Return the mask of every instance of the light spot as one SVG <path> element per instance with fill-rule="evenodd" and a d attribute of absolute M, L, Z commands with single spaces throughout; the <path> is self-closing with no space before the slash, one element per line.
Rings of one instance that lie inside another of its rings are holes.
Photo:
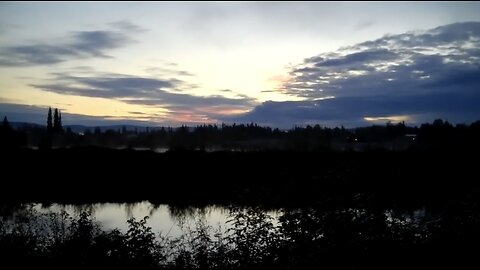
<path fill-rule="evenodd" d="M 389 116 L 371 117 L 364 117 L 363 119 L 370 122 L 383 122 L 387 121 L 396 122 L 406 121 L 410 120 L 410 117 L 407 115 L 398 115 L 396 116 Z"/>

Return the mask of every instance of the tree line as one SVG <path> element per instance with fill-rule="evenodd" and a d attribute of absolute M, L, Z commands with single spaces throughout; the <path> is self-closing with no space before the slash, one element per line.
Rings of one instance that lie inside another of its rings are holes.
<path fill-rule="evenodd" d="M 42 149 L 49 149 L 53 147 L 95 146 L 117 148 L 133 148 L 183 150 L 198 150 L 202 151 L 229 150 L 247 151 L 252 150 L 288 150 L 311 151 L 327 150 L 340 151 L 360 151 L 381 149 L 388 150 L 405 150 L 439 148 L 462 149 L 478 148 L 479 144 L 478 140 L 480 133 L 480 120 L 470 124 L 460 124 L 454 125 L 441 119 L 415 127 L 408 126 L 403 122 L 395 124 L 377 125 L 347 129 L 342 126 L 333 128 L 322 126 L 318 124 L 301 127 L 297 126 L 289 130 L 282 130 L 252 123 L 244 124 L 207 124 L 190 127 L 183 125 L 177 128 L 169 127 L 148 127 L 140 131 L 136 128 L 132 130 L 125 127 L 103 130 L 99 127 L 88 128 L 82 132 L 73 132 L 70 127 L 63 128 L 61 111 L 55 108 L 54 112 L 49 108 L 45 127 L 25 126 L 12 129 L 5 116 L 0 132 L 2 147 L 38 147 Z"/>

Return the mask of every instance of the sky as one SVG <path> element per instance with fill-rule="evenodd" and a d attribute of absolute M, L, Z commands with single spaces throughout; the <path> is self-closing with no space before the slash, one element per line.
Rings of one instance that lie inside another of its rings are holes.
<path fill-rule="evenodd" d="M 0 116 L 7 116 L 9 120 L 45 124 L 48 107 L 61 109 L 64 124 L 108 125 L 113 124 L 134 124 L 160 126 L 196 125 L 207 123 L 255 123 L 283 128 L 311 124 L 351 127 L 402 121 L 414 125 L 440 118 L 455 123 L 470 123 L 480 118 L 480 2 L 296 2 L 0 2 Z"/>

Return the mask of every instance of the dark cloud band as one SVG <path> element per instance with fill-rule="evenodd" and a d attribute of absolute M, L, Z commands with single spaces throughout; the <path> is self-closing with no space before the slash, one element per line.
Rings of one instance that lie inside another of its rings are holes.
<path fill-rule="evenodd" d="M 44 43 L 36 43 L 25 45 L 12 46 L 0 48 L 0 66 L 8 66 L 12 67 L 19 66 L 24 66 L 47 65 L 60 63 L 72 59 L 90 58 L 94 57 L 107 58 L 112 57 L 107 54 L 108 50 L 114 49 L 125 46 L 133 42 L 129 35 L 132 32 L 139 32 L 133 24 L 124 21 L 119 23 L 119 30 L 113 31 L 108 30 L 102 31 L 77 31 L 71 32 L 65 43 L 58 43 L 50 42 L 50 44 Z"/>

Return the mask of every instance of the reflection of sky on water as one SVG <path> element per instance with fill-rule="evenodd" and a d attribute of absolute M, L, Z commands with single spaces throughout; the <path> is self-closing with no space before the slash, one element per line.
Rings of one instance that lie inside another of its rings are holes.
<path fill-rule="evenodd" d="M 117 228 L 123 232 L 128 230 L 127 220 L 132 217 L 138 220 L 148 216 L 147 225 L 151 227 L 156 234 L 160 232 L 164 235 L 177 236 L 182 233 L 181 227 L 187 227 L 194 228 L 196 221 L 201 221 L 210 226 L 215 230 L 220 227 L 225 228 L 228 224 L 225 222 L 229 219 L 228 214 L 228 209 L 216 206 L 208 206 L 204 208 L 196 208 L 192 207 L 184 208 L 176 208 L 164 204 L 160 205 L 154 205 L 146 201 L 135 203 L 103 203 L 84 205 L 67 205 L 53 204 L 44 206 L 40 203 L 33 208 L 41 212 L 60 212 L 63 210 L 72 216 L 76 216 L 83 211 L 91 211 L 93 218 L 101 224 L 104 229 L 112 229 Z"/>

